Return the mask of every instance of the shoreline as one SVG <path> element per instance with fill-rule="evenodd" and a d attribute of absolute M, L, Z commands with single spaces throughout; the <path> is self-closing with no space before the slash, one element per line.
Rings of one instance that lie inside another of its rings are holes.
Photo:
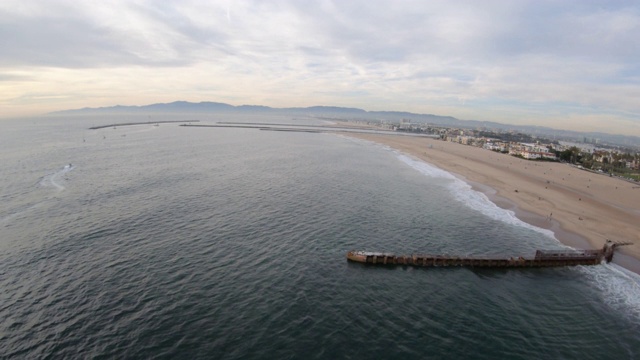
<path fill-rule="evenodd" d="M 549 230 L 553 232 L 556 239 L 563 244 L 578 249 L 588 249 L 592 248 L 590 242 L 584 237 L 578 234 L 569 232 L 562 228 L 560 223 L 556 220 L 547 218 L 534 213 L 523 210 L 515 203 L 509 199 L 497 195 L 496 190 L 486 185 L 468 180 L 457 174 L 453 174 L 471 185 L 473 189 L 486 195 L 488 199 L 499 207 L 506 210 L 513 211 L 516 217 L 524 222 L 542 229 Z"/>
<path fill-rule="evenodd" d="M 600 249 L 608 238 L 614 241 L 632 241 L 633 245 L 622 247 L 616 251 L 613 263 L 640 275 L 640 237 L 637 224 L 640 219 L 640 209 L 636 208 L 640 201 L 640 190 L 633 190 L 632 183 L 624 183 L 618 179 L 580 170 L 565 164 L 529 161 L 475 147 L 426 138 L 409 138 L 401 136 L 378 136 L 371 134 L 349 134 L 349 136 L 388 146 L 449 172 L 471 185 L 473 189 L 484 194 L 499 207 L 514 212 L 517 218 L 531 225 L 552 231 L 556 239 L 563 244 L 577 249 Z"/>

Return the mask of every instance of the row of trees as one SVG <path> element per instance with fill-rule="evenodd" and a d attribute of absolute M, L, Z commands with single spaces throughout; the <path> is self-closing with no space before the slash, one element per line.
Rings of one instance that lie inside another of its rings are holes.
<path fill-rule="evenodd" d="M 578 164 L 588 169 L 601 170 L 608 172 L 622 174 L 626 174 L 632 172 L 626 166 L 627 162 L 640 161 L 640 154 L 622 153 L 612 152 L 609 157 L 603 157 L 602 161 L 598 161 L 592 153 L 588 152 L 583 152 L 575 146 L 563 151 L 555 151 L 556 155 L 560 160 L 574 164 Z"/>

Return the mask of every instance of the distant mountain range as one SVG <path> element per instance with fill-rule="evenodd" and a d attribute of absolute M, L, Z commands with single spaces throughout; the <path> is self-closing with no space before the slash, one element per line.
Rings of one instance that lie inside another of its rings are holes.
<path fill-rule="evenodd" d="M 160 103 L 141 106 L 117 106 L 94 108 L 85 108 L 52 112 L 47 115 L 79 115 L 123 113 L 133 114 L 172 113 L 194 114 L 199 113 L 259 113 L 303 115 L 339 118 L 343 119 L 380 120 L 408 119 L 415 123 L 425 123 L 452 126 L 457 126 L 459 122 L 467 122 L 448 116 L 441 116 L 429 114 L 417 114 L 406 112 L 378 111 L 367 111 L 362 109 L 330 106 L 316 106 L 300 108 L 274 108 L 266 106 L 248 105 L 234 106 L 226 103 L 210 102 L 195 103 L 183 101 L 177 101 L 170 103 Z"/>
<path fill-rule="evenodd" d="M 537 126 L 519 125 L 511 125 L 488 121 L 468 120 L 462 120 L 455 117 L 395 111 L 368 111 L 357 108 L 326 106 L 316 106 L 300 108 L 274 108 L 266 106 L 252 105 L 234 106 L 226 103 L 210 102 L 203 102 L 195 103 L 184 101 L 178 101 L 169 103 L 160 103 L 141 106 L 123 106 L 119 105 L 110 107 L 88 108 L 51 112 L 47 115 L 87 115 L 110 114 L 126 114 L 181 113 L 189 114 L 206 113 L 240 113 L 301 115 L 349 120 L 371 120 L 398 121 L 405 119 L 415 123 L 474 129 L 482 128 L 495 131 L 515 131 L 551 139 L 581 141 L 585 138 L 597 139 L 602 143 L 635 147 L 640 147 L 640 137 L 592 132 L 588 133 Z"/>

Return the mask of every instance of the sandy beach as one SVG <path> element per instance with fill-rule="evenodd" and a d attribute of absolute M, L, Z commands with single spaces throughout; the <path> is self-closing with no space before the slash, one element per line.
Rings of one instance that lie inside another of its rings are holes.
<path fill-rule="evenodd" d="M 614 262 L 640 275 L 640 184 L 627 182 L 621 179 L 587 171 L 563 163 L 530 161 L 480 148 L 427 138 L 392 135 L 348 134 L 352 136 L 386 145 L 427 162 L 461 177 L 476 189 L 485 193 L 497 205 L 514 211 L 520 219 L 533 225 L 552 230 L 559 241 L 576 248 L 601 248 L 607 239 L 619 242 L 630 241 L 633 245 L 621 247 L 617 250 Z"/>

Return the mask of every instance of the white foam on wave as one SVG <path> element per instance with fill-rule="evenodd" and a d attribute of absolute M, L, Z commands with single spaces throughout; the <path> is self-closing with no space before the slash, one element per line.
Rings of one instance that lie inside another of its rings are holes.
<path fill-rule="evenodd" d="M 399 160 L 427 176 L 434 178 L 439 178 L 449 180 L 448 187 L 456 200 L 494 220 L 500 221 L 512 225 L 527 228 L 533 230 L 551 238 L 556 239 L 553 231 L 534 226 L 523 221 L 516 217 L 513 211 L 501 208 L 491 201 L 484 193 L 474 190 L 469 184 L 450 173 L 435 166 L 413 158 L 405 154 L 394 151 L 397 155 Z"/>
<path fill-rule="evenodd" d="M 23 216 L 28 213 L 37 208 L 51 199 L 51 196 L 46 196 L 29 204 L 23 204 L 13 207 L 9 206 L 7 215 L 3 217 L 0 217 L 0 224 L 5 225 L 9 224 L 18 218 Z M 54 172 L 44 176 L 37 183 L 38 185 L 43 187 L 54 188 L 57 194 L 58 193 L 66 189 L 64 185 L 65 181 L 63 176 L 75 168 L 72 164 L 68 164 Z"/>
<path fill-rule="evenodd" d="M 634 317 L 636 321 L 640 321 L 640 276 L 615 264 L 604 264 L 599 266 L 579 267 L 580 271 L 588 277 L 598 290 L 602 291 L 603 302 L 616 311 L 624 311 L 629 313 Z"/>
<path fill-rule="evenodd" d="M 61 177 L 75 168 L 72 164 L 67 164 L 61 169 L 54 173 L 44 176 L 40 182 L 41 185 L 47 187 L 52 187 L 56 188 L 58 192 L 65 190 L 64 181 Z"/>

